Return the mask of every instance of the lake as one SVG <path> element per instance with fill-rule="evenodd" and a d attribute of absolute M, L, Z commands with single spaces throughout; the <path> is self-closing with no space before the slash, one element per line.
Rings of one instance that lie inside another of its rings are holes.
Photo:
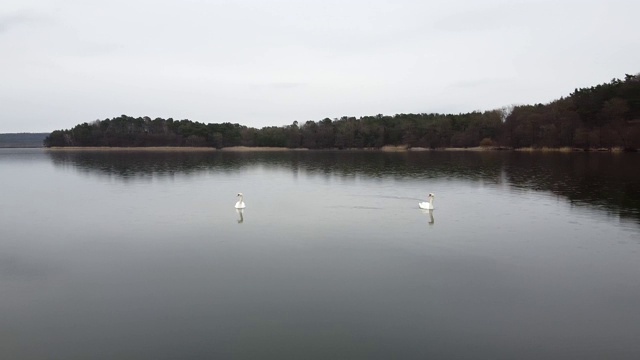
<path fill-rule="evenodd" d="M 243 152 L 55 151 L 40 149 L 0 149 L 0 358 L 13 359 L 599 359 L 640 359 L 640 154 L 619 153 L 433 152 L 315 151 Z M 436 193 L 433 212 L 417 208 L 430 192 Z M 234 210 L 237 192 L 243 192 L 246 210 Z"/>

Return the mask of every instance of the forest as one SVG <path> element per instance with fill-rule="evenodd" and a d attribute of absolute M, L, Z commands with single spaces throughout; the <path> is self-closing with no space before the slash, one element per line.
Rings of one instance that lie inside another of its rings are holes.
<path fill-rule="evenodd" d="M 46 137 L 50 135 L 49 133 L 0 133 L 0 148 L 35 148 L 43 146 L 43 142 Z"/>
<path fill-rule="evenodd" d="M 429 113 L 364 116 L 359 118 L 346 116 L 332 119 L 327 118 L 317 121 L 295 122 L 286 126 L 271 126 L 258 129 L 228 122 L 206 124 L 185 119 L 181 120 L 143 117 L 136 118 L 124 115 L 114 118 L 82 123 L 71 129 L 54 131 L 45 138 L 44 145 L 48 147 L 78 146 L 83 147 L 149 147 L 162 146 L 223 148 L 232 146 L 325 149 L 345 149 L 378 148 L 389 145 L 411 148 L 466 148 L 471 147 L 516 148 L 545 148 L 606 149 L 619 148 L 633 151 L 640 148 L 640 74 L 628 75 L 623 80 L 617 79 L 595 86 L 577 89 L 569 95 L 546 104 L 518 105 L 493 110 L 454 114 Z"/>

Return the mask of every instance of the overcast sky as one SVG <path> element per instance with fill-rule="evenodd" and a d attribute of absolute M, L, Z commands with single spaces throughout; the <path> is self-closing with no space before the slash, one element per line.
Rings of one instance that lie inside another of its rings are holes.
<path fill-rule="evenodd" d="M 231 122 L 254 127 L 277 126 L 326 118 L 405 113 L 454 113 L 494 109 L 513 104 L 545 103 L 571 93 L 575 88 L 594 85 L 640 72 L 640 1 L 636 0 L 419 0 L 100 0 L 1 0 L 0 5 L 0 132 L 46 132 L 73 127 L 79 123 L 125 115 L 185 119 L 207 123 Z"/>

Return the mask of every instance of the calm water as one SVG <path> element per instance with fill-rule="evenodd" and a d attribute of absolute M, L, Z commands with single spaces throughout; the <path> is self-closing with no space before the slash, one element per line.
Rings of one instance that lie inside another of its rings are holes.
<path fill-rule="evenodd" d="M 233 153 L 58 152 L 0 149 L 0 358 L 15 359 L 428 359 L 640 359 L 640 154 L 558 154 L 437 152 L 412 153 L 338 152 Z M 432 213 L 416 207 L 431 191 L 436 194 Z M 244 192 L 247 208 L 240 214 L 234 208 L 236 192 Z"/>

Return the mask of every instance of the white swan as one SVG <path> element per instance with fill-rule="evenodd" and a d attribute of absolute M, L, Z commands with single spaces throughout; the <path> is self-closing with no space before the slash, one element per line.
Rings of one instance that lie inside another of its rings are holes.
<path fill-rule="evenodd" d="M 244 202 L 243 201 L 243 195 L 242 193 L 238 193 L 237 196 L 240 197 L 240 198 L 236 204 L 235 203 L 235 208 L 238 209 L 244 209 L 246 207 Z"/>
<path fill-rule="evenodd" d="M 428 202 L 419 202 L 419 208 L 428 210 L 432 210 L 434 209 L 433 204 L 434 197 L 435 197 L 433 193 L 429 193 L 428 196 Z"/>

